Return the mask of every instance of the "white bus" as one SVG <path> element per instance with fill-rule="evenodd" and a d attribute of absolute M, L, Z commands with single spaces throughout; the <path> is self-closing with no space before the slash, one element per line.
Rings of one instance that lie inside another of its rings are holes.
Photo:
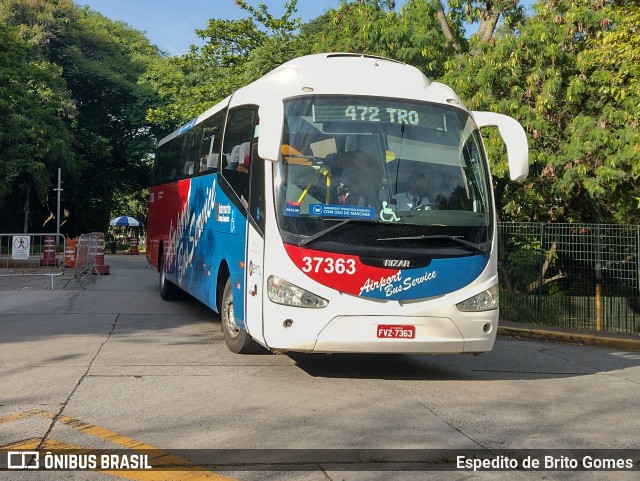
<path fill-rule="evenodd" d="M 159 271 L 161 297 L 173 300 L 183 289 L 219 313 L 226 344 L 235 353 L 253 352 L 261 346 L 278 351 L 376 353 L 479 353 L 493 349 L 498 321 L 498 290 L 496 216 L 489 166 L 479 129 L 496 125 L 506 145 L 511 179 L 520 180 L 528 174 L 528 147 L 523 127 L 511 117 L 495 113 L 470 111 L 449 87 L 429 80 L 417 68 L 388 59 L 356 54 L 326 53 L 293 59 L 236 92 L 162 140 L 157 150 L 148 214 L 148 262 Z"/>

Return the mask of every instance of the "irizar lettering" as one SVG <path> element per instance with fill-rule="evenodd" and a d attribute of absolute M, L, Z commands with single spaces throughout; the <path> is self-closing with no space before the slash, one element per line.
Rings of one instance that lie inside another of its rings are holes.
<path fill-rule="evenodd" d="M 384 259 L 384 266 L 387 267 L 409 267 L 410 265 L 410 261 L 408 260 Z"/>

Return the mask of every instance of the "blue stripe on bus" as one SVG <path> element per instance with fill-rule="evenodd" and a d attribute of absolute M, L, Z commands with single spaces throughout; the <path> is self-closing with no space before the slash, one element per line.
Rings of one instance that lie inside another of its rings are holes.
<path fill-rule="evenodd" d="M 182 233 L 180 250 L 186 253 L 179 261 L 186 264 L 179 276 L 178 283 L 183 289 L 204 303 L 218 310 L 216 295 L 216 285 L 220 262 L 224 260 L 228 264 L 234 297 L 234 314 L 239 325 L 243 328 L 244 310 L 244 273 L 239 264 L 244 261 L 246 238 L 246 219 L 220 187 L 215 174 L 191 178 L 188 219 L 189 225 Z"/>
<path fill-rule="evenodd" d="M 393 300 L 414 300 L 443 295 L 460 289 L 468 285 L 478 277 L 484 270 L 489 260 L 489 254 L 478 255 L 454 258 L 434 259 L 426 268 L 399 270 L 395 273 L 383 279 L 369 280 L 360 287 L 360 297 Z"/>

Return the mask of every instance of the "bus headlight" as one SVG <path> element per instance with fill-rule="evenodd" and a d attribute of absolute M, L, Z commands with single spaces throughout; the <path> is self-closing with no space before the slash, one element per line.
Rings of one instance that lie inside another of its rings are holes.
<path fill-rule="evenodd" d="M 267 293 L 270 300 L 275 303 L 290 306 L 308 308 L 322 308 L 328 306 L 328 301 L 286 281 L 276 276 L 269 276 L 267 280 Z"/>
<path fill-rule="evenodd" d="M 461 311 L 466 312 L 473 312 L 493 310 L 499 308 L 499 286 L 496 284 L 490 288 L 468 299 L 457 304 L 457 308 Z"/>

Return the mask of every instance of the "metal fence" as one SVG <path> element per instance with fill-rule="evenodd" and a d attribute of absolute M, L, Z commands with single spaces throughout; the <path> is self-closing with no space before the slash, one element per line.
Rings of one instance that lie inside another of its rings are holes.
<path fill-rule="evenodd" d="M 74 270 L 74 277 L 81 285 L 84 288 L 83 280 L 87 278 L 93 280 L 92 274 L 100 275 L 96 269 L 96 259 L 98 251 L 98 233 L 91 233 L 89 234 L 84 234 L 76 239 L 76 252 Z"/>
<path fill-rule="evenodd" d="M 51 289 L 54 290 L 54 278 L 62 275 L 64 271 L 64 262 L 66 239 L 64 235 L 53 233 L 34 233 L 24 234 L 16 233 L 14 234 L 0 234 L 0 277 L 29 276 L 47 276 L 51 278 Z"/>
<path fill-rule="evenodd" d="M 634 225 L 512 223 L 501 223 L 498 228 L 499 236 L 499 268 L 501 288 L 500 308 L 502 320 L 614 332 L 640 333 L 640 306 L 638 253 L 640 248 L 640 226 Z"/>

